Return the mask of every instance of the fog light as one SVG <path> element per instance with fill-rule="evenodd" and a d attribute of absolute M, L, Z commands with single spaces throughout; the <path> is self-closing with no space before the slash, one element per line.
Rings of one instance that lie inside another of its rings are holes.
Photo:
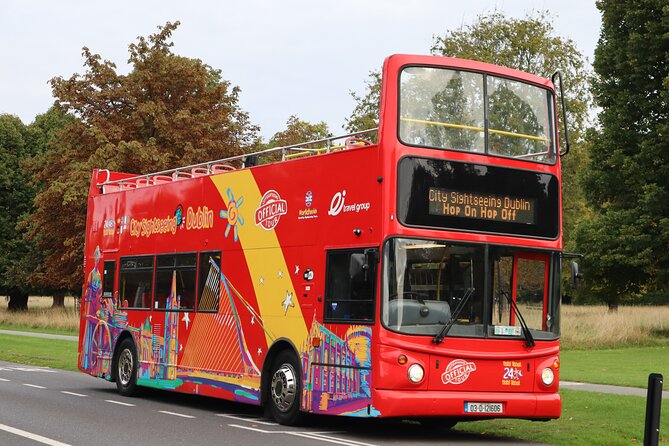
<path fill-rule="evenodd" d="M 549 386 L 553 383 L 554 379 L 554 373 L 552 369 L 550 368 L 545 368 L 542 372 L 542 380 L 544 384 L 544 385 Z"/>
<path fill-rule="evenodd" d="M 414 383 L 418 383 L 422 381 L 424 376 L 424 370 L 422 366 L 418 364 L 414 364 L 409 367 L 408 372 L 408 377 L 410 381 Z"/>

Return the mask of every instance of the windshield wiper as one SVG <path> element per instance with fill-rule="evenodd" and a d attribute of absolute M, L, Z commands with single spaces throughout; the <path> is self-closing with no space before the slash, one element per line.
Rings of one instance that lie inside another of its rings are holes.
<path fill-rule="evenodd" d="M 476 288 L 470 287 L 466 291 L 459 303 L 456 307 L 451 316 L 450 320 L 448 322 L 437 335 L 433 338 L 432 342 L 436 344 L 440 344 L 446 336 L 451 328 L 455 323 L 460 314 L 464 308 L 469 299 L 474 292 Z"/>
<path fill-rule="evenodd" d="M 525 344 L 527 347 L 531 347 L 535 346 L 535 342 L 530 330 L 525 321 L 516 303 L 512 298 L 509 293 L 502 293 L 507 299 L 515 314 L 521 325 L 522 330 L 525 338 Z"/>

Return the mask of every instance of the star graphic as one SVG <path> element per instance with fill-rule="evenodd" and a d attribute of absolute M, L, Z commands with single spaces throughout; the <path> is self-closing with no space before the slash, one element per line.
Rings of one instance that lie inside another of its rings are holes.
<path fill-rule="evenodd" d="M 283 273 L 280 269 L 278 272 L 278 277 L 279 279 L 283 278 Z"/>
<path fill-rule="evenodd" d="M 260 276 L 259 280 L 259 284 L 262 285 L 264 285 L 264 280 L 263 276 Z"/>
<path fill-rule="evenodd" d="M 179 346 L 179 351 L 181 352 L 183 350 L 183 346 L 181 343 Z"/>
<path fill-rule="evenodd" d="M 295 265 L 295 273 L 294 273 L 295 275 L 299 274 L 300 269 L 299 265 Z"/>
<path fill-rule="evenodd" d="M 253 316 L 252 315 L 251 321 L 251 325 L 254 325 L 255 321 L 255 317 Z"/>
<path fill-rule="evenodd" d="M 288 307 L 295 307 L 295 305 L 292 299 L 293 299 L 293 294 L 287 291 L 286 293 L 286 297 L 282 303 L 282 305 L 284 309 L 284 315 L 286 315 L 288 310 Z"/>
<path fill-rule="evenodd" d="M 189 327 L 189 323 L 191 322 L 189 317 L 189 313 L 185 312 L 183 317 L 182 320 L 186 325 L 186 329 L 190 328 Z"/>
<path fill-rule="evenodd" d="M 257 353 L 258 356 L 262 355 L 262 349 L 260 348 L 258 348 Z"/>

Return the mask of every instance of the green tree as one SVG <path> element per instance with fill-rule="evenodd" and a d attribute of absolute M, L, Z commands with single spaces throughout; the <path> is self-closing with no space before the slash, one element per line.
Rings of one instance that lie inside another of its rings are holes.
<path fill-rule="evenodd" d="M 273 135 L 268 144 L 271 147 L 288 146 L 314 140 L 324 139 L 332 136 L 326 123 L 322 121 L 316 124 L 312 124 L 308 122 L 300 120 L 297 115 L 293 115 L 286 121 L 286 129 L 278 132 Z"/>
<path fill-rule="evenodd" d="M 31 196 L 29 182 L 29 176 L 22 170 L 21 161 L 27 157 L 27 151 L 26 142 L 28 130 L 18 117 L 4 114 L 0 116 L 0 210 L 0 224 L 2 228 L 0 239 L 0 294 L 9 296 L 9 310 L 20 310 L 27 309 L 29 285 L 13 278 L 12 273 L 29 248 L 15 224 L 30 209 Z"/>
<path fill-rule="evenodd" d="M 497 11 L 479 17 L 471 24 L 435 37 L 431 51 L 435 55 L 472 59 L 513 68 L 548 78 L 558 69 L 563 72 L 566 102 L 569 118 L 569 127 L 572 150 L 569 156 L 563 159 L 563 197 L 564 217 L 563 221 L 565 242 L 568 249 L 572 249 L 572 235 L 574 225 L 587 211 L 582 193 L 577 180 L 579 170 L 585 163 L 585 153 L 583 139 L 588 123 L 588 113 L 591 101 L 588 86 L 589 73 L 586 68 L 585 59 L 572 40 L 555 35 L 549 14 L 539 12 L 519 19 L 509 18 Z M 357 106 L 347 121 L 347 129 L 353 131 L 362 127 L 378 125 L 378 113 L 380 98 L 380 73 L 375 71 L 370 74 L 364 97 L 352 94 Z"/>
<path fill-rule="evenodd" d="M 247 152 L 256 138 L 257 128 L 250 124 L 248 115 L 238 105 L 239 88 L 222 79 L 220 70 L 216 70 L 199 60 L 178 56 L 171 51 L 171 35 L 180 23 L 168 23 L 148 38 L 139 37 L 137 42 L 129 45 L 129 63 L 132 69 L 127 76 L 117 73 L 115 64 L 83 48 L 86 71 L 83 75 L 75 74 L 69 78 L 55 77 L 51 81 L 56 106 L 76 118 L 61 134 L 58 148 L 39 157 L 35 164 L 35 179 L 44 185 L 35 198 L 36 209 L 29 221 L 29 233 L 45 253 L 39 268 L 40 285 L 63 290 L 79 290 L 83 281 L 82 259 L 84 242 L 87 195 L 92 169 L 98 167 L 127 172 L 146 173 Z"/>
<path fill-rule="evenodd" d="M 579 225 L 577 235 L 578 248 L 587 254 L 587 271 L 591 291 L 609 304 L 610 308 L 616 308 L 621 299 L 639 297 L 649 293 L 669 293 L 669 142 L 667 138 L 669 114 L 669 6 L 665 0 L 646 0 L 633 3 L 603 0 L 596 3 L 602 14 L 602 27 L 593 65 L 596 73 L 592 88 L 596 102 L 602 110 L 598 117 L 599 127 L 588 134 L 590 145 L 590 161 L 583 183 L 588 202 L 595 211 L 593 216 Z"/>

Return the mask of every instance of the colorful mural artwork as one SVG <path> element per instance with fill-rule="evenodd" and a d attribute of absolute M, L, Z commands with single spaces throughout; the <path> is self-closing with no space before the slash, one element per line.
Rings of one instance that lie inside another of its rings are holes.
<path fill-rule="evenodd" d="M 232 285 L 214 262 L 210 261 L 208 294 L 218 296 L 217 313 L 198 313 L 191 322 L 189 315 L 180 311 L 180 297 L 177 293 L 177 272 L 173 272 L 170 292 L 166 300 L 165 309 L 150 315 L 137 328 L 128 324 L 127 312 L 117 309 L 114 299 L 102 299 L 101 275 L 97 267 L 101 256 L 99 248 L 95 252 L 95 264 L 88 277 L 84 302 L 84 340 L 80 361 L 81 368 L 94 375 L 108 379 L 112 378 L 111 364 L 114 346 L 123 330 L 130 332 L 134 336 L 139 362 L 137 383 L 143 386 L 174 390 L 185 384 L 196 386 L 204 385 L 227 392 L 232 400 L 259 404 L 260 371 L 249 351 L 235 300 L 239 302 L 244 311 L 250 313 L 252 324 L 264 329 L 262 318 Z M 180 333 L 179 320 L 184 322 L 185 333 Z M 238 345 L 237 349 L 230 350 L 230 345 Z"/>
<path fill-rule="evenodd" d="M 302 409 L 316 413 L 355 416 L 379 416 L 380 414 L 372 405 L 371 380 L 371 361 L 370 352 L 372 331 L 370 326 L 354 325 L 350 326 L 342 338 L 321 324 L 314 317 L 310 331 L 310 340 L 319 339 L 318 347 L 311 341 L 303 346 L 301 359 L 305 386 L 302 397 Z"/>

